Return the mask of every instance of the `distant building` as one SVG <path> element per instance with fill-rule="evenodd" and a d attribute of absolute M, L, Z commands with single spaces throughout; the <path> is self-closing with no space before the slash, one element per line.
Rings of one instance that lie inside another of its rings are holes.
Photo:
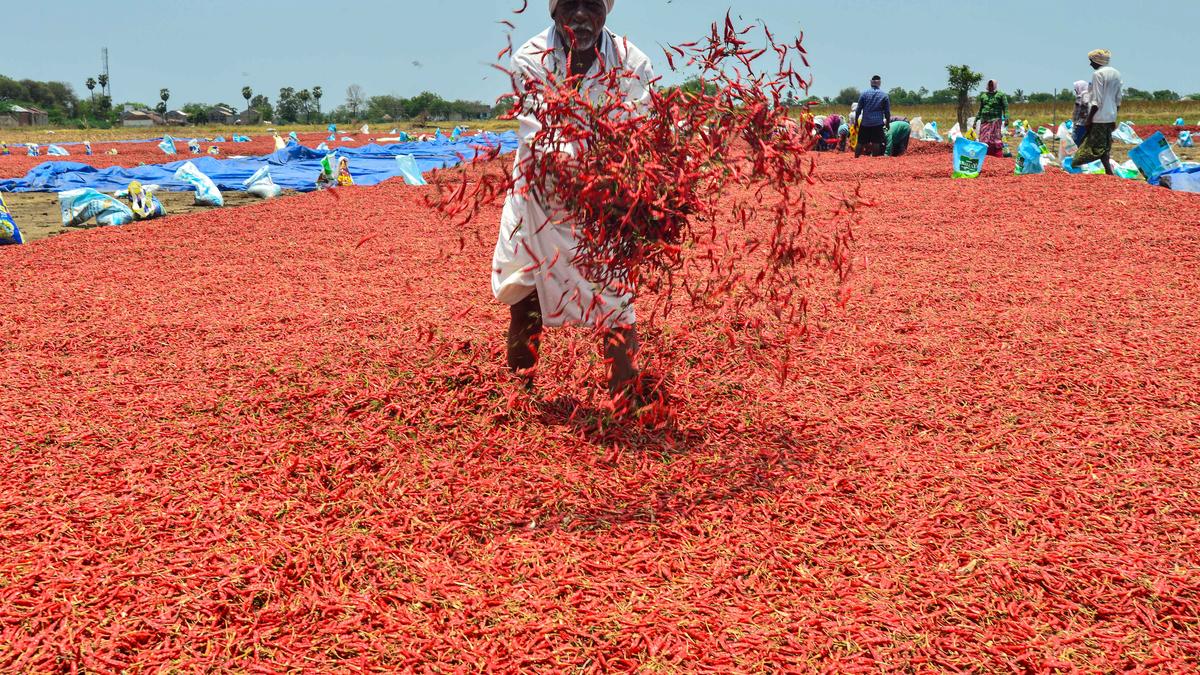
<path fill-rule="evenodd" d="M 0 111 L 0 127 L 11 127 L 44 126 L 49 124 L 48 113 L 32 106 L 22 106 L 9 103 L 7 111 Z"/>
<path fill-rule="evenodd" d="M 222 104 L 210 108 L 208 112 L 208 122 L 213 124 L 230 125 L 237 124 L 238 118 L 238 113 L 228 106 Z"/>
<path fill-rule="evenodd" d="M 134 109 L 123 112 L 121 116 L 121 126 L 125 127 L 142 128 L 162 125 L 165 121 L 155 112 L 147 110 L 140 110 Z"/>
<path fill-rule="evenodd" d="M 166 124 L 173 126 L 186 126 L 189 122 L 189 115 L 183 111 L 177 110 L 167 112 L 165 119 Z"/>
<path fill-rule="evenodd" d="M 242 125 L 256 125 L 262 122 L 262 116 L 259 111 L 252 109 L 244 110 L 238 115 L 236 123 Z"/>

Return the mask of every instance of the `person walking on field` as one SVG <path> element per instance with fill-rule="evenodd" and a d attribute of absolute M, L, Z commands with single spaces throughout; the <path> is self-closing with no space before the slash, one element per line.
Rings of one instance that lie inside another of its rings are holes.
<path fill-rule="evenodd" d="M 881 90 L 881 77 L 877 75 L 871 79 L 871 88 L 861 94 L 856 112 L 859 128 L 855 157 L 860 157 L 865 149 L 870 156 L 879 156 L 883 154 L 886 142 L 885 134 L 888 129 L 891 116 L 889 95 Z"/>
<path fill-rule="evenodd" d="M 522 167 L 537 157 L 533 144 L 545 125 L 567 123 L 571 120 L 549 120 L 532 100 L 519 116 L 519 146 L 513 174 L 518 184 L 506 197 L 492 264 L 492 288 L 495 298 L 511 307 L 507 344 L 507 364 L 531 386 L 544 326 L 576 325 L 594 327 L 602 331 L 605 359 L 609 366 L 609 387 L 619 412 L 635 407 L 641 381 L 635 363 L 638 345 L 632 293 L 595 284 L 573 261 L 578 244 L 575 224 L 554 219 L 555 196 L 528 192 Z M 650 59 L 632 43 L 610 32 L 605 25 L 616 0 L 549 0 L 549 10 L 555 24 L 526 43 L 512 56 L 512 68 L 519 93 L 530 82 L 547 82 L 552 74 L 561 81 L 569 75 L 584 77 L 579 86 L 594 97 L 608 94 L 603 74 L 615 68 L 621 73 L 619 92 L 634 113 L 646 110 L 654 77 Z"/>
<path fill-rule="evenodd" d="M 1003 156 L 1004 149 L 1003 134 L 1003 128 L 1008 112 L 1008 96 L 999 90 L 995 79 L 988 81 L 986 91 L 979 96 L 980 107 L 978 117 L 980 122 L 979 141 L 985 143 L 988 147 L 988 155 L 998 157 Z"/>
<path fill-rule="evenodd" d="M 1072 139 L 1077 147 L 1081 144 L 1086 134 L 1087 128 L 1087 121 L 1090 111 L 1089 82 L 1080 79 L 1073 84 L 1076 100 L 1072 123 Z"/>
<path fill-rule="evenodd" d="M 1086 122 L 1086 134 L 1073 161 L 1074 167 L 1080 167 L 1100 159 L 1107 174 L 1114 175 L 1111 163 L 1112 135 L 1116 127 L 1118 112 L 1123 96 L 1121 76 L 1118 70 L 1110 66 L 1111 54 L 1108 50 L 1099 49 L 1088 53 L 1089 61 L 1094 71 L 1088 98 L 1090 106 Z"/>

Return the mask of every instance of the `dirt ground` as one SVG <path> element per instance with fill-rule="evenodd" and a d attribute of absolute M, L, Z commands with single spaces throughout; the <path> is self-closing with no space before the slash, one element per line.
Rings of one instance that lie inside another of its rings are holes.
<path fill-rule="evenodd" d="M 56 193 L 5 193 L 4 198 L 27 243 L 66 233 L 98 227 L 94 222 L 83 226 L 64 227 L 60 216 L 59 201 Z M 155 194 L 162 203 L 169 219 L 175 215 L 208 211 L 217 207 L 195 205 L 193 192 L 165 192 Z M 223 194 L 226 208 L 233 208 L 263 201 L 244 192 L 227 192 Z M 279 199 L 285 199 L 294 192 L 285 192 Z"/>

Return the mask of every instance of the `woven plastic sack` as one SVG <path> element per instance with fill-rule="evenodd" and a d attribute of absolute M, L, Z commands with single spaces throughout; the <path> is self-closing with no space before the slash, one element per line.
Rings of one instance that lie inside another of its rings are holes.
<path fill-rule="evenodd" d="M 1105 174 L 1103 164 L 1099 159 L 1077 168 L 1074 166 L 1073 157 L 1068 157 L 1062 161 L 1062 167 L 1067 173 L 1074 174 Z"/>
<path fill-rule="evenodd" d="M 1122 122 L 1113 133 L 1113 139 L 1119 142 L 1127 144 L 1136 145 L 1142 144 L 1142 140 L 1137 134 L 1132 125 L 1127 122 Z"/>
<path fill-rule="evenodd" d="M 137 221 L 153 219 L 165 215 L 165 210 L 160 202 L 152 193 L 159 187 L 155 185 L 143 185 L 138 181 L 132 181 L 124 193 L 130 202 L 129 207 Z"/>
<path fill-rule="evenodd" d="M 63 226 L 73 226 L 82 225 L 95 218 L 98 224 L 106 226 L 127 224 L 135 219 L 131 209 L 114 197 L 99 192 L 91 188 L 81 188 L 58 193 Z"/>
<path fill-rule="evenodd" d="M 247 193 L 263 199 L 270 199 L 278 196 L 282 193 L 282 188 L 274 183 L 270 175 L 268 166 L 264 165 L 243 183 Z"/>
<path fill-rule="evenodd" d="M 1171 148 L 1162 132 L 1157 132 L 1148 139 L 1129 152 L 1129 156 L 1151 185 L 1157 185 L 1159 176 L 1167 172 L 1181 168 L 1182 164 Z"/>
<path fill-rule="evenodd" d="M 986 144 L 975 141 L 971 141 L 964 138 L 960 138 L 954 142 L 953 151 L 953 167 L 952 178 L 977 178 L 981 173 L 988 148 Z"/>
<path fill-rule="evenodd" d="M 1194 147 L 1194 140 L 1190 131 L 1181 131 L 1179 135 L 1178 142 L 1179 147 L 1184 148 L 1189 148 Z"/>
<path fill-rule="evenodd" d="M 39 145 L 34 143 L 26 144 L 27 151 L 27 155 L 32 157 L 36 157 L 41 155 Z"/>
<path fill-rule="evenodd" d="M 1166 174 L 1160 176 L 1160 183 L 1173 191 L 1193 193 L 1200 194 L 1200 167 L 1195 167 L 1190 169 L 1186 169 Z"/>
<path fill-rule="evenodd" d="M 0 194 L 0 246 L 9 245 L 19 245 L 24 243 L 23 237 L 4 200 L 2 192 Z"/>
<path fill-rule="evenodd" d="M 428 185 L 422 174 L 413 155 L 409 154 L 407 155 L 400 155 L 396 157 L 398 168 L 400 174 L 408 185 Z"/>
<path fill-rule="evenodd" d="M 1141 173 L 1136 164 L 1131 159 L 1121 163 L 1112 163 L 1114 174 L 1122 178 L 1134 180 L 1141 178 Z"/>
<path fill-rule="evenodd" d="M 55 144 L 52 144 L 48 146 L 46 153 L 49 156 L 69 156 L 70 153 L 63 147 Z"/>
<path fill-rule="evenodd" d="M 196 139 L 192 139 L 188 144 L 188 148 L 190 153 L 195 154 L 201 154 L 202 150 L 199 141 Z"/>
<path fill-rule="evenodd" d="M 1178 118 L 1177 118 L 1175 122 L 1175 126 L 1184 126 L 1185 124 L 1184 118 L 1180 117 Z"/>
<path fill-rule="evenodd" d="M 1014 158 L 1015 162 L 1014 175 L 1028 175 L 1039 174 L 1044 172 L 1041 160 L 1044 145 L 1038 134 L 1029 130 L 1020 144 Z"/>
<path fill-rule="evenodd" d="M 157 146 L 167 155 L 175 155 L 177 152 L 174 140 L 167 134 Z"/>
<path fill-rule="evenodd" d="M 180 166 L 174 175 L 174 179 L 186 182 L 195 187 L 195 204 L 219 207 L 224 206 L 223 197 L 213 181 L 206 175 L 199 171 L 193 163 L 189 161 Z"/>
<path fill-rule="evenodd" d="M 938 131 L 937 122 L 933 121 L 924 125 L 921 134 L 921 140 L 933 142 L 943 142 L 944 140 Z"/>

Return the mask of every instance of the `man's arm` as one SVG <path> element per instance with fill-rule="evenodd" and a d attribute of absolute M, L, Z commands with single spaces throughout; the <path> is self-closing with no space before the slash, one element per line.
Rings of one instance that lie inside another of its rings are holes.
<path fill-rule="evenodd" d="M 891 120 L 890 97 L 886 92 L 883 96 L 884 126 L 885 130 L 890 129 Z"/>

